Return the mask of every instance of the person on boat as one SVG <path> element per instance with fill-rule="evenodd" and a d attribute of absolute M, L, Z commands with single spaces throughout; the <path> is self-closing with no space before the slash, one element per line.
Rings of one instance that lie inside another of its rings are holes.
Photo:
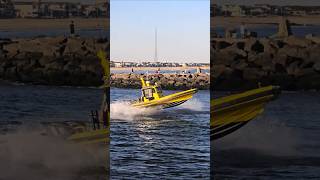
<path fill-rule="evenodd" d="M 148 81 L 146 81 L 146 87 L 142 88 L 142 101 L 144 97 L 145 98 L 149 100 L 153 100 L 154 98 L 153 96 L 154 90 L 152 86 L 150 86 L 150 82 Z"/>

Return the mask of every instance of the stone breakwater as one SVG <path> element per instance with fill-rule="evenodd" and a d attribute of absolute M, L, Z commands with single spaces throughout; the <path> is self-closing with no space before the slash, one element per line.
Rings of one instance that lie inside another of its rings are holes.
<path fill-rule="evenodd" d="M 210 87 L 210 77 L 208 74 L 202 73 L 198 73 L 200 74 L 151 74 L 147 75 L 137 74 L 111 74 L 110 82 L 112 87 L 125 88 L 141 88 L 141 84 L 140 77 L 144 78 L 146 80 L 148 79 L 151 83 L 155 83 L 156 82 L 160 85 L 162 89 L 177 90 L 184 90 L 192 88 L 195 88 L 208 90 Z"/>
<path fill-rule="evenodd" d="M 0 40 L 0 79 L 10 81 L 26 83 L 50 85 L 61 85 L 84 86 L 98 86 L 102 84 L 102 69 L 100 65 L 100 61 L 96 55 L 97 51 L 107 49 L 109 45 L 108 41 L 104 39 L 83 38 L 77 37 L 72 38 L 62 37 L 42 37 L 44 38 L 20 39 L 4 39 Z"/>
<path fill-rule="evenodd" d="M 265 85 L 279 85 L 286 90 L 302 90 L 315 89 L 320 90 L 320 38 L 314 37 L 299 38 L 299 37 L 290 36 L 286 38 L 278 39 L 261 38 L 261 39 L 254 38 L 246 39 L 231 39 L 219 38 L 211 40 L 211 64 L 212 86 L 214 90 L 234 90 L 256 88 L 258 84 Z"/>

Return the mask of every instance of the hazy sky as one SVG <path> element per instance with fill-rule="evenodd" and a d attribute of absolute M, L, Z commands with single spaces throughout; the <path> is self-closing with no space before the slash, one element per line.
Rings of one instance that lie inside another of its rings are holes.
<path fill-rule="evenodd" d="M 213 0 L 213 3 L 222 4 L 237 4 L 246 5 L 259 4 L 263 3 L 277 5 L 300 5 L 315 6 L 319 6 L 320 4 L 320 0 Z"/>
<path fill-rule="evenodd" d="M 158 34 L 158 57 L 159 61 L 176 62 L 204 62 L 208 63 L 210 60 L 209 54 L 210 54 L 210 0 L 111 0 L 110 8 L 111 10 L 110 18 L 111 36 L 111 61 L 133 61 L 137 62 L 146 61 L 153 61 L 154 57 L 154 41 L 155 28 L 157 28 Z"/>

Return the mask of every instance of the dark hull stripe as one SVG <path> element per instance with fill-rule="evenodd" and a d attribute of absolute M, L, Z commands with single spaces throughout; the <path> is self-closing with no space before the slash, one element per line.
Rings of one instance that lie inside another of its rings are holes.
<path fill-rule="evenodd" d="M 97 140 L 106 141 L 107 143 L 108 135 L 108 134 L 104 132 L 96 135 L 89 136 L 85 137 L 70 139 L 71 140 L 75 142 L 84 142 L 82 141 L 86 142 L 85 141 Z"/>
<path fill-rule="evenodd" d="M 188 100 L 182 100 L 184 101 L 180 101 L 172 103 L 167 104 L 163 106 L 163 109 L 174 107 L 182 104 Z"/>
<path fill-rule="evenodd" d="M 210 131 L 210 138 L 211 140 L 215 140 L 223 137 L 237 130 L 246 124 L 248 121 L 244 122 L 232 123 L 225 125 L 219 126 L 215 128 L 212 128 Z"/>
<path fill-rule="evenodd" d="M 256 99 L 263 97 L 267 97 L 267 96 L 271 95 L 275 96 L 272 98 L 274 99 L 279 95 L 280 91 L 278 88 L 274 88 L 276 89 L 271 89 L 267 91 L 262 91 L 264 92 L 257 93 L 250 95 L 235 99 L 228 102 L 222 103 L 223 104 L 219 104 L 212 106 L 212 108 L 215 112 L 216 111 L 223 108 L 237 104 L 248 101 Z"/>

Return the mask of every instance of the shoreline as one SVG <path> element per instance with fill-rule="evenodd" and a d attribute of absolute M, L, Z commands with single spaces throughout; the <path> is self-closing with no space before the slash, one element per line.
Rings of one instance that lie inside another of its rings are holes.
<path fill-rule="evenodd" d="M 211 17 L 211 28 L 221 27 L 232 28 L 239 27 L 241 24 L 241 22 L 245 22 L 248 27 L 260 27 L 274 25 L 278 25 L 279 19 L 280 21 L 281 16 L 258 17 L 234 17 L 214 16 L 216 17 Z M 288 20 L 292 23 L 296 25 L 320 25 L 320 16 L 287 16 Z"/>
<path fill-rule="evenodd" d="M 69 30 L 69 25 L 71 21 L 74 21 L 75 27 L 77 29 L 102 29 L 107 31 L 109 29 L 110 19 L 108 18 L 77 18 L 55 19 L 33 19 L 19 18 L 16 18 L 12 19 L 0 19 L 0 31 L 13 31 L 38 30 L 49 30 L 64 29 Z"/>
<path fill-rule="evenodd" d="M 110 79 L 110 87 L 120 88 L 133 89 L 141 89 L 141 78 L 146 79 L 152 83 L 150 84 L 158 83 L 160 83 L 159 84 L 163 90 L 187 90 L 192 88 L 196 88 L 200 90 L 209 90 L 210 88 L 210 77 L 209 75 L 205 73 L 183 74 L 175 74 L 171 73 L 165 74 L 152 74 L 148 75 L 142 74 L 134 74 L 127 73 L 123 74 L 111 74 Z"/>
<path fill-rule="evenodd" d="M 178 71 L 189 70 L 196 69 L 200 66 L 191 66 L 189 67 L 111 67 L 110 70 L 113 71 L 131 71 L 132 69 L 133 68 L 134 71 L 156 71 L 160 68 L 160 71 L 163 70 L 167 71 L 166 70 Z M 203 70 L 209 70 L 210 68 L 210 66 L 201 66 L 199 67 Z"/>
<path fill-rule="evenodd" d="M 63 85 L 62 86 L 56 85 L 49 85 L 33 83 L 26 83 L 18 82 L 3 80 L 0 79 L 0 85 L 17 86 L 30 86 L 49 87 L 68 88 L 75 88 L 84 89 L 82 88 L 89 89 L 103 89 L 103 85 L 97 86 L 81 86 Z M 286 94 L 295 93 L 316 93 L 320 92 L 320 90 L 314 89 L 300 89 L 298 90 L 282 90 L 282 93 Z M 238 90 L 220 90 L 218 89 L 213 91 L 218 92 L 225 92 L 230 93 L 235 92 L 235 93 L 240 91 Z M 112 86 L 109 88 L 114 89 L 137 89 L 139 88 L 129 87 L 125 88 L 121 87 L 116 87 Z M 199 91 L 210 91 L 210 89 L 199 89 Z M 164 90 L 166 90 L 165 88 Z"/>

